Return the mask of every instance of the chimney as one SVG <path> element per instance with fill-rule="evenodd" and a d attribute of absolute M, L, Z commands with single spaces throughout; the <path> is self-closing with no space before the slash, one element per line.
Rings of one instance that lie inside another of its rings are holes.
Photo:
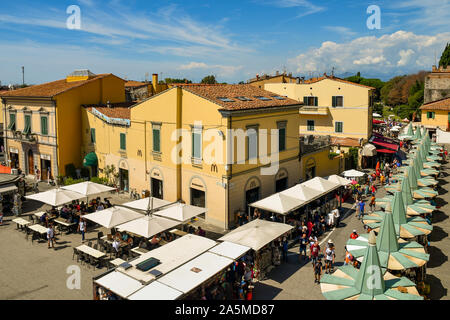
<path fill-rule="evenodd" d="M 276 76 L 279 76 L 279 71 L 276 71 Z"/>
<path fill-rule="evenodd" d="M 185 80 L 185 84 L 188 84 L 188 80 L 186 78 Z"/>
<path fill-rule="evenodd" d="M 152 79 L 153 85 L 157 85 L 158 83 L 158 74 L 152 74 Z"/>
<path fill-rule="evenodd" d="M 292 72 L 290 72 L 288 76 L 291 77 L 292 77 Z"/>
<path fill-rule="evenodd" d="M 107 106 L 108 108 L 112 108 L 112 106 L 109 100 L 107 102 Z"/>

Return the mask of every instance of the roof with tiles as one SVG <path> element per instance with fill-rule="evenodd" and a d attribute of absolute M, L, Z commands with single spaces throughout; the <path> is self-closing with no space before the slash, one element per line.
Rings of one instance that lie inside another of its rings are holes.
<path fill-rule="evenodd" d="M 110 118 L 126 119 L 130 120 L 131 118 L 131 112 L 129 107 L 134 104 L 132 103 L 134 102 L 125 102 L 121 103 L 112 103 L 109 108 L 107 105 L 83 105 L 83 107 L 90 111 L 94 108 L 99 112 Z"/>
<path fill-rule="evenodd" d="M 359 147 L 361 146 L 359 140 L 360 139 L 352 138 L 340 137 L 332 136 L 330 141 L 331 143 L 331 145 L 336 145 L 334 146 L 340 145 L 338 146 L 353 147 Z"/>
<path fill-rule="evenodd" d="M 1 94 L 2 97 L 46 97 L 50 98 L 70 90 L 81 86 L 94 81 L 104 78 L 108 76 L 115 76 L 112 74 L 100 74 L 91 79 L 87 80 L 68 82 L 64 79 L 33 86 L 28 87 L 10 91 Z"/>
<path fill-rule="evenodd" d="M 280 97 L 273 93 L 248 84 L 230 85 L 198 85 L 200 84 L 188 85 L 179 85 L 185 90 L 209 100 L 221 106 L 223 110 L 233 111 L 238 110 L 255 109 L 277 107 L 298 106 L 302 105 L 302 103 L 286 97 Z M 257 97 L 262 97 L 262 100 Z M 273 97 L 279 97 L 279 99 Z"/>
<path fill-rule="evenodd" d="M 446 98 L 437 101 L 431 102 L 420 107 L 421 110 L 439 110 L 450 111 L 450 98 Z"/>
<path fill-rule="evenodd" d="M 328 79 L 354 85 L 366 88 L 373 90 L 377 89 L 376 88 L 364 85 L 346 80 L 333 76 L 324 75 L 324 76 L 316 78 L 309 79 L 302 82 L 299 84 L 311 84 L 316 83 L 323 80 Z"/>
<path fill-rule="evenodd" d="M 152 83 L 147 83 L 143 82 L 135 81 L 130 80 L 125 83 L 125 87 L 140 87 L 149 85 Z"/>

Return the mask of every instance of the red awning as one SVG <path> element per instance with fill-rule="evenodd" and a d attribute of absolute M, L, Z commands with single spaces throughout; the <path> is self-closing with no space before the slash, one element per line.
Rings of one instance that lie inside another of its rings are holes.
<path fill-rule="evenodd" d="M 376 138 L 372 138 L 370 142 L 377 145 L 382 147 L 386 149 L 390 149 L 395 151 L 394 152 L 398 151 L 399 147 L 399 145 L 391 143 L 381 140 L 383 139 Z"/>
<path fill-rule="evenodd" d="M 385 124 L 385 122 L 380 120 L 373 119 L 373 124 Z"/>
<path fill-rule="evenodd" d="M 387 153 L 392 154 L 397 152 L 392 150 L 386 149 L 377 149 L 376 151 L 380 153 Z"/>

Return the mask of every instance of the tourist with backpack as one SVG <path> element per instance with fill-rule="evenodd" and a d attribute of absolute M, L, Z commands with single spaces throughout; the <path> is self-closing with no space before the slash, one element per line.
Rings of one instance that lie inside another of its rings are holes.
<path fill-rule="evenodd" d="M 316 262 L 315 261 L 313 268 L 314 266 L 315 283 L 316 283 L 320 284 L 320 280 L 322 272 L 322 263 L 320 258 L 318 258 Z"/>

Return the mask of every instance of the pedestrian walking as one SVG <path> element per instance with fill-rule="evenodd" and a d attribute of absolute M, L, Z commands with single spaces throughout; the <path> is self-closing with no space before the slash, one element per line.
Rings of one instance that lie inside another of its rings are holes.
<path fill-rule="evenodd" d="M 3 213 L 4 212 L 0 211 L 0 225 L 3 225 Z"/>
<path fill-rule="evenodd" d="M 355 209 L 356 209 L 356 213 L 355 217 L 358 217 L 359 216 L 360 204 L 359 206 L 360 201 L 357 199 L 354 205 Z"/>
<path fill-rule="evenodd" d="M 284 237 L 282 241 L 282 248 L 283 260 L 284 262 L 288 262 L 288 241 L 286 237 Z"/>
<path fill-rule="evenodd" d="M 375 194 L 372 194 L 369 205 L 370 207 L 371 213 L 373 213 L 375 209 L 375 203 L 376 197 L 375 199 Z"/>
<path fill-rule="evenodd" d="M 308 242 L 308 241 L 306 237 L 306 233 L 303 233 L 300 239 L 299 256 L 299 260 L 301 263 L 304 253 L 305 260 L 307 257 L 306 253 L 306 249 Z"/>
<path fill-rule="evenodd" d="M 341 216 L 338 208 L 336 206 L 332 212 L 334 217 L 334 218 L 336 222 L 336 228 L 338 228 L 340 224 Z"/>
<path fill-rule="evenodd" d="M 334 245 L 331 239 L 330 239 L 324 252 L 325 260 L 325 273 L 327 273 L 331 274 L 333 271 L 333 265 L 335 261 L 335 252 Z"/>
<path fill-rule="evenodd" d="M 320 246 L 317 239 L 314 243 L 310 248 L 310 258 L 312 261 L 313 267 L 316 263 L 318 258 L 319 258 L 320 250 Z"/>
<path fill-rule="evenodd" d="M 82 242 L 86 241 L 85 240 L 86 224 L 85 219 L 83 218 L 81 218 L 78 226 L 78 230 L 76 231 L 81 232 L 82 236 Z"/>
<path fill-rule="evenodd" d="M 322 272 L 322 266 L 323 266 L 320 258 L 318 258 L 316 262 L 315 261 L 313 268 L 314 266 L 315 283 L 316 283 L 320 284 L 320 280 Z"/>
<path fill-rule="evenodd" d="M 50 245 L 54 250 L 54 242 L 55 244 L 54 233 L 53 226 L 54 225 L 50 224 L 47 230 L 48 250 L 49 248 L 50 250 Z"/>

